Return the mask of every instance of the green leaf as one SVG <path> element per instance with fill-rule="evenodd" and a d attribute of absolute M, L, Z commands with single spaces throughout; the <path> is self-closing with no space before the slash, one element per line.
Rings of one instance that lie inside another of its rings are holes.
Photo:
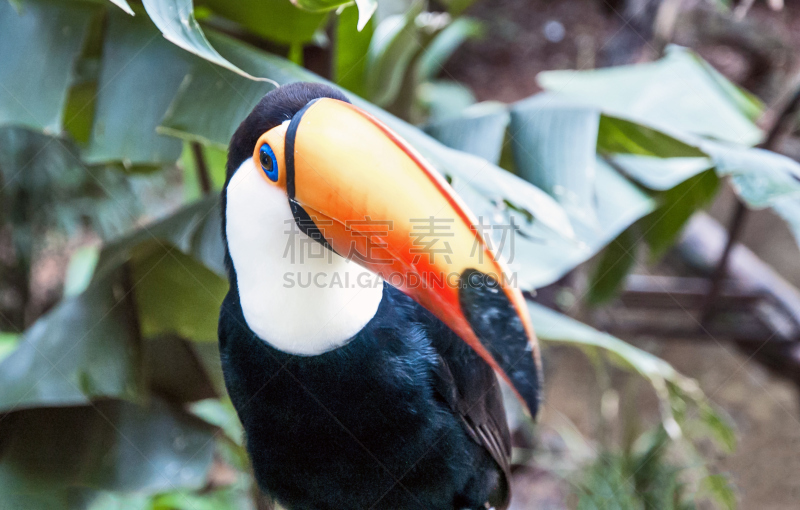
<path fill-rule="evenodd" d="M 152 510 L 152 496 L 148 495 L 119 493 L 103 491 L 96 493 L 86 510 Z"/>
<path fill-rule="evenodd" d="M 83 292 L 88 286 L 91 280 L 100 255 L 100 251 L 99 247 L 92 245 L 81 247 L 73 253 L 68 264 L 64 284 L 64 297 L 71 297 L 76 296 Z"/>
<path fill-rule="evenodd" d="M 636 249 L 639 239 L 638 235 L 633 229 L 628 228 L 606 247 L 602 253 L 593 273 L 589 286 L 587 300 L 590 304 L 597 305 L 605 303 L 616 296 L 626 277 L 636 262 Z"/>
<path fill-rule="evenodd" d="M 299 8 L 312 12 L 326 12 L 337 9 L 342 6 L 347 5 L 353 2 L 353 0 L 292 0 L 292 3 Z"/>
<path fill-rule="evenodd" d="M 53 409 L 43 408 L 17 412 L 4 419 L 4 453 L 0 461 L 0 491 L 10 508 L 54 508 L 40 504 L 45 499 L 69 501 L 69 492 L 80 488 L 96 490 L 135 491 L 146 494 L 179 489 L 197 489 L 203 485 L 212 460 L 214 446 L 211 429 L 201 421 L 154 398 L 146 407 L 118 401 L 101 401 L 89 406 Z"/>
<path fill-rule="evenodd" d="M 261 98 L 275 87 L 261 82 L 254 82 L 231 73 L 216 70 L 201 62 L 194 64 L 163 119 L 159 132 L 212 145 L 225 150 L 237 126 L 252 110 Z M 232 38 L 209 31 L 209 38 L 225 57 L 245 69 L 268 76 L 279 83 L 284 84 L 309 78 L 313 81 L 320 80 L 312 74 L 279 57 L 256 50 Z"/>
<path fill-rule="evenodd" d="M 479 103 L 464 110 L 462 114 L 456 117 L 450 117 L 432 122 L 425 126 L 425 132 L 448 147 L 475 155 L 495 164 L 499 162 L 500 156 L 505 138 L 506 129 L 510 121 L 510 117 L 507 107 L 501 103 L 488 102 Z"/>
<path fill-rule="evenodd" d="M 127 2 L 127 0 L 109 0 L 129 15 L 134 16 L 135 14 Z"/>
<path fill-rule="evenodd" d="M 671 45 L 665 57 L 657 62 L 590 71 L 551 71 L 538 74 L 538 82 L 547 90 L 602 108 L 604 112 L 659 129 L 689 133 L 745 145 L 755 145 L 762 139 L 762 132 L 751 119 L 752 108 L 742 109 L 744 95 L 740 93 L 732 94 L 733 84 L 721 86 L 726 81 L 717 73 L 711 73 L 699 56 L 684 48 Z"/>
<path fill-rule="evenodd" d="M 131 17 L 114 9 L 108 13 L 108 23 L 104 45 L 95 118 L 90 144 L 84 159 L 91 163 L 121 161 L 127 166 L 136 165 L 159 165 L 176 161 L 181 153 L 181 142 L 156 134 L 156 129 L 189 68 L 182 52 L 158 36 L 158 32 L 144 16 Z"/>
<path fill-rule="evenodd" d="M 190 407 L 190 411 L 195 415 L 210 424 L 220 428 L 224 431 L 228 438 L 238 445 L 242 445 L 244 437 L 244 431 L 233 406 L 229 400 L 209 399 L 193 403 Z"/>
<path fill-rule="evenodd" d="M 418 0 L 379 0 L 378 5 L 374 19 L 378 23 L 393 15 L 403 14 L 409 11 L 413 7 L 415 3 L 419 3 Z"/>
<path fill-rule="evenodd" d="M 155 242 L 160 245 L 167 248 L 173 247 L 190 256 L 221 277 L 226 275 L 224 264 L 224 248 L 222 244 L 219 203 L 219 197 L 213 196 L 183 208 L 165 219 L 145 227 L 103 249 L 95 273 L 92 284 L 104 278 L 108 273 L 112 273 L 132 259 L 141 245 Z"/>
<path fill-rule="evenodd" d="M 576 510 L 645 510 L 644 506 L 639 500 L 636 488 L 626 468 L 625 459 L 605 453 L 597 459 L 588 469 L 581 482 L 576 488 L 579 495 Z"/>
<path fill-rule="evenodd" d="M 353 103 L 378 118 L 410 143 L 437 169 L 452 180 L 453 185 L 475 214 L 493 222 L 499 217 L 506 226 L 513 216 L 517 225 L 527 225 L 529 216 L 535 220 L 532 233 L 520 236 L 517 245 L 520 284 L 528 288 L 551 283 L 588 258 L 638 218 L 652 210 L 654 201 L 606 165 L 597 171 L 609 175 L 602 184 L 598 181 L 598 197 L 602 197 L 602 230 L 591 224 L 582 228 L 586 239 L 577 240 L 570 220 L 562 208 L 543 191 L 481 158 L 445 147 L 415 127 L 356 97 L 352 97 Z M 222 77 L 207 65 L 200 65 L 193 68 L 165 118 L 161 130 L 188 140 L 198 140 L 224 148 L 236 128 L 268 89 L 262 84 L 247 81 L 232 74 Z M 237 41 L 209 32 L 212 41 L 226 57 L 248 69 L 258 69 L 280 83 L 300 81 L 323 81 L 318 77 L 280 58 L 260 52 Z M 237 94 L 226 93 L 232 86 Z"/>
<path fill-rule="evenodd" d="M 140 349 L 133 337 L 123 301 L 125 295 L 120 285 L 121 275 L 119 271 L 109 272 L 99 284 L 91 287 L 81 295 L 63 300 L 52 310 L 43 316 L 23 334 L 20 346 L 0 364 L 0 410 L 22 409 L 34 406 L 63 406 L 87 404 L 92 398 L 109 397 L 136 400 L 140 397 L 143 381 L 136 361 Z"/>
<path fill-rule="evenodd" d="M 228 281 L 214 273 L 190 256 L 156 241 L 138 246 L 133 254 L 133 278 L 136 283 L 134 290 L 142 335 L 146 338 L 152 338 L 171 333 L 197 341 L 215 342 L 217 338 L 217 325 L 220 306 L 228 289 Z"/>
<path fill-rule="evenodd" d="M 652 190 L 664 191 L 672 188 L 701 172 L 714 168 L 714 161 L 706 157 L 659 157 L 630 154 L 617 154 L 609 157 L 613 166 L 642 185 Z"/>
<path fill-rule="evenodd" d="M 19 344 L 20 339 L 20 335 L 16 333 L 0 332 L 0 363 L 7 357 L 16 349 Z"/>
<path fill-rule="evenodd" d="M 377 9 L 378 4 L 378 0 L 292 0 L 292 3 L 305 10 L 312 12 L 326 12 L 346 6 L 355 3 L 358 11 L 358 17 L 357 30 L 360 32 L 367 24 Z"/>
<path fill-rule="evenodd" d="M 316 33 L 322 26 L 327 17 L 325 13 L 312 13 L 299 9 L 288 0 L 203 0 L 202 4 L 209 7 L 216 13 L 240 24 L 253 33 L 273 41 L 285 44 L 297 44 L 311 41 Z M 218 49 L 213 39 L 211 43 Z M 224 56 L 225 52 L 219 51 Z M 260 76 L 269 76 L 256 74 Z"/>
<path fill-rule="evenodd" d="M 364 74 L 366 66 L 366 55 L 373 36 L 374 21 L 359 30 L 356 29 L 358 24 L 360 14 L 356 7 L 346 7 L 338 17 L 336 28 L 336 39 L 334 51 L 335 65 L 334 75 L 336 84 L 360 96 L 365 96 L 365 79 Z"/>
<path fill-rule="evenodd" d="M 475 2 L 475 0 L 442 0 L 442 3 L 446 6 L 449 13 L 453 16 L 458 16 Z"/>
<path fill-rule="evenodd" d="M 525 289 L 537 288 L 554 282 L 578 265 L 587 260 L 634 222 L 654 209 L 655 201 L 599 159 L 597 163 L 597 222 L 586 223 L 574 217 L 567 220 L 567 228 L 561 227 L 558 215 L 565 214 L 546 194 L 509 173 L 498 169 L 484 160 L 454 150 L 447 161 L 446 174 L 452 176 L 452 185 L 477 217 L 503 228 L 513 222 L 522 229 L 513 237 L 514 241 L 494 245 L 507 261 L 511 272 L 517 275 L 519 287 Z M 493 196 L 505 197 L 512 207 L 488 203 L 485 198 Z M 424 154 L 437 166 L 437 155 Z M 515 204 L 524 204 L 523 208 L 516 208 Z M 525 218 L 532 214 L 533 222 Z"/>
<path fill-rule="evenodd" d="M 130 183 L 119 171 L 101 166 L 86 166 L 82 164 L 78 151 L 68 140 L 50 137 L 27 129 L 6 127 L 0 129 L 0 174 L 3 184 L 0 208 L 4 217 L 12 224 L 15 238 L 32 229 L 53 229 L 72 234 L 89 224 L 101 237 L 117 236 L 130 225 L 139 210 L 139 201 L 132 192 Z M 30 253 L 17 244 L 18 256 L 25 256 Z"/>
<path fill-rule="evenodd" d="M 359 15 L 357 28 L 359 32 L 363 30 L 377 10 L 378 4 L 378 0 L 354 0 L 358 9 Z"/>
<path fill-rule="evenodd" d="M 0 2 L 0 82 L 0 125 L 7 124 L 23 126 L 53 134 L 61 133 L 64 108 L 75 62 L 80 53 L 91 18 L 97 11 L 94 5 L 77 3 L 64 4 L 57 2 L 38 0 L 29 0 L 22 6 L 20 14 L 7 2 Z"/>
<path fill-rule="evenodd" d="M 681 157 L 707 157 L 707 154 L 697 147 L 698 140 L 694 137 L 672 131 L 659 130 L 651 128 L 641 124 L 605 114 L 601 115 L 597 149 L 601 154 L 616 153 L 623 153 L 666 158 Z"/>
<path fill-rule="evenodd" d="M 255 80 L 267 80 L 253 76 L 243 71 L 222 57 L 208 41 L 193 14 L 193 0 L 142 0 L 145 9 L 152 20 L 167 40 L 181 48 L 219 66 L 223 67 L 248 78 Z"/>
<path fill-rule="evenodd" d="M 510 133 L 516 170 L 521 176 L 555 198 L 571 215 L 591 224 L 595 222 L 596 152 L 600 115 L 597 109 L 577 106 L 571 103 L 566 103 L 551 95 L 544 94 L 534 96 L 513 105 L 511 111 Z"/>
<path fill-rule="evenodd" d="M 572 229 L 569 219 L 557 203 L 536 187 L 484 160 L 446 147 L 413 126 L 359 98 L 351 96 L 353 103 L 384 122 L 417 149 L 442 173 L 460 181 L 462 186 L 468 186 L 482 198 L 482 209 L 490 210 L 493 206 L 488 202 L 497 198 L 505 198 L 536 217 L 538 221 L 567 237 L 571 237 Z M 201 65 L 193 67 L 189 79 L 181 89 L 164 120 L 160 132 L 212 144 L 224 149 L 236 128 L 269 89 L 269 87 L 242 79 L 234 82 L 231 75 L 222 77 Z M 256 68 L 282 84 L 300 81 L 325 82 L 321 78 L 278 57 L 261 52 L 232 39 L 210 32 L 209 37 L 225 56 L 247 68 Z M 226 93 L 233 89 L 237 94 Z"/>
<path fill-rule="evenodd" d="M 598 331 L 589 326 L 534 302 L 528 302 L 528 308 L 537 337 L 547 342 L 555 342 L 573 344 L 581 346 L 601 348 L 609 352 L 619 364 L 633 370 L 650 379 L 661 381 L 674 380 L 679 387 L 689 381 L 682 376 L 667 362 L 655 356 L 629 344 L 609 334 Z"/>
<path fill-rule="evenodd" d="M 701 407 L 701 414 L 700 419 L 703 424 L 717 442 L 727 453 L 731 453 L 735 451 L 737 443 L 736 435 L 734 430 L 730 423 L 730 419 L 726 419 L 715 409 L 711 405 Z"/>
<path fill-rule="evenodd" d="M 662 420 L 667 431 L 674 430 L 679 427 L 671 413 L 669 385 L 678 388 L 687 396 L 702 406 L 706 405 L 705 398 L 694 380 L 681 375 L 667 362 L 649 353 L 631 345 L 611 335 L 598 331 L 587 325 L 533 302 L 528 302 L 528 308 L 537 337 L 546 342 L 555 342 L 574 345 L 583 349 L 601 349 L 619 366 L 636 372 L 649 380 L 661 400 Z"/>
<path fill-rule="evenodd" d="M 433 122 L 456 117 L 466 113 L 466 109 L 475 104 L 476 100 L 471 90 L 466 86 L 458 82 L 450 80 L 434 80 L 418 85 L 416 100 L 428 113 L 428 119 Z"/>
<path fill-rule="evenodd" d="M 253 496 L 248 483 L 236 483 L 231 486 L 198 495 L 184 492 L 172 492 L 155 497 L 152 506 L 149 510 L 249 510 L 254 507 L 252 500 Z M 282 507 L 274 506 L 275 510 L 281 510 Z"/>
<path fill-rule="evenodd" d="M 190 342 L 189 345 L 195 356 L 204 370 L 217 395 L 226 395 L 227 391 L 222 371 L 221 362 L 218 346 L 218 342 L 209 343 L 207 342 Z"/>
<path fill-rule="evenodd" d="M 534 288 L 551 283 L 561 277 L 577 265 L 585 261 L 634 222 L 654 209 L 655 203 L 652 199 L 602 161 L 594 161 L 596 180 L 587 194 L 590 198 L 589 203 L 595 205 L 594 217 L 570 211 L 569 222 L 572 228 L 564 229 L 552 214 L 548 215 L 543 201 L 535 208 L 534 197 L 522 197 L 520 191 L 540 190 L 536 187 L 526 188 L 511 174 L 501 171 L 491 176 L 487 174 L 490 168 L 497 168 L 486 163 L 472 167 L 460 162 L 465 157 L 457 155 L 438 168 L 447 168 L 445 173 L 451 177 L 453 186 L 479 218 L 504 218 L 490 221 L 502 225 L 509 225 L 512 218 L 511 209 L 528 212 L 535 220 L 543 222 L 560 235 L 556 235 L 525 219 L 523 214 L 516 215 L 515 224 L 523 227 L 512 246 L 506 245 L 500 250 L 519 279 L 520 288 Z M 529 144 L 547 148 L 549 143 L 538 139 L 551 136 L 551 129 L 528 130 L 528 143 L 518 149 L 524 154 Z M 561 152 L 551 151 L 550 167 L 540 166 L 542 172 L 549 172 L 558 161 L 572 157 L 573 145 L 565 140 Z M 496 196 L 505 197 L 511 208 L 492 207 L 481 201 L 480 196 L 489 197 Z M 590 132 L 585 141 L 584 153 L 591 153 L 595 159 Z M 426 154 L 422 143 L 415 145 L 436 165 L 436 155 Z M 414 143 L 414 133 L 401 132 L 405 137 Z M 536 165 L 535 157 L 521 163 Z M 508 182 L 508 188 L 497 186 L 504 181 Z"/>
<path fill-rule="evenodd" d="M 427 46 L 417 62 L 416 69 L 418 80 L 422 82 L 434 79 L 447 61 L 458 48 L 466 41 L 483 35 L 483 24 L 475 19 L 463 17 L 455 20 L 438 33 Z"/>
<path fill-rule="evenodd" d="M 713 157 L 720 176 L 730 175 L 734 190 L 751 208 L 762 208 L 770 206 L 780 199 L 791 197 L 800 197 L 800 164 L 790 158 L 767 150 L 739 147 L 709 141 L 702 144 L 702 148 Z"/>
<path fill-rule="evenodd" d="M 219 293 L 225 272 L 217 197 L 211 197 L 106 247 L 101 253 L 92 281 L 82 294 L 64 300 L 27 330 L 19 347 L 0 363 L 0 410 L 41 406 L 60 406 L 86 404 L 93 398 L 106 397 L 140 401 L 150 380 L 145 379 L 142 346 L 134 333 L 137 329 L 130 312 L 130 298 L 140 303 L 136 293 L 152 293 L 157 283 L 146 277 L 159 274 L 151 259 L 143 258 L 145 246 L 175 247 L 181 251 L 164 257 L 174 257 L 184 265 L 173 269 L 181 274 L 190 273 L 172 293 L 186 293 L 189 286 L 198 289 L 196 277 L 213 292 Z M 197 334 L 201 340 L 210 340 L 212 325 L 215 331 L 219 300 L 198 292 L 197 296 L 164 305 L 159 294 L 157 301 L 145 303 L 139 314 L 146 314 L 145 332 L 151 334 L 176 331 L 183 334 Z M 133 296 L 126 295 L 126 267 L 143 280 L 142 287 L 134 286 Z M 162 311 L 151 309 L 158 304 L 171 310 L 174 315 L 165 317 Z M 217 389 L 218 374 L 212 373 L 209 377 Z M 190 307 L 198 307 L 207 316 L 197 319 L 198 311 Z M 176 273 L 170 272 L 160 278 L 177 278 Z M 188 324 L 189 317 L 195 317 L 196 323 Z M 183 302 L 189 309 L 179 308 Z M 166 264 L 160 271 L 169 270 Z"/>
<path fill-rule="evenodd" d="M 144 352 L 141 363 L 147 373 L 148 392 L 175 403 L 189 403 L 217 397 L 225 392 L 224 387 L 220 393 L 214 380 L 215 374 L 211 374 L 206 371 L 205 366 L 200 363 L 192 345 L 196 344 L 190 340 L 185 340 L 173 335 L 162 335 L 156 338 L 144 339 L 142 343 Z M 179 308 L 174 303 L 172 308 Z"/>
<path fill-rule="evenodd" d="M 727 477 L 720 475 L 710 475 L 701 480 L 701 488 L 710 494 L 714 500 L 715 500 L 728 510 L 735 510 L 737 507 L 736 495 L 733 487 Z"/>
<path fill-rule="evenodd" d="M 773 203 L 773 211 L 786 221 L 795 238 L 796 241 L 800 247 L 800 199 L 791 197 L 777 200 Z"/>
<path fill-rule="evenodd" d="M 719 186 L 719 179 L 713 171 L 705 171 L 664 192 L 660 198 L 660 207 L 642 221 L 642 226 L 645 240 L 650 248 L 652 259 L 659 259 L 674 242 L 691 216 L 698 210 L 708 205 L 716 194 Z"/>
<path fill-rule="evenodd" d="M 98 94 L 96 81 L 85 83 L 77 84 L 70 89 L 64 111 L 65 122 L 64 129 L 74 140 L 82 146 L 86 146 L 90 140 L 94 115 L 96 100 Z"/>
<path fill-rule="evenodd" d="M 184 203 L 191 203 L 202 198 L 203 196 L 195 158 L 193 151 L 189 143 L 184 143 L 184 146 L 180 161 L 180 165 L 182 169 L 184 194 L 183 199 Z M 227 152 L 219 149 L 214 146 L 201 146 L 201 150 L 208 168 L 213 191 L 221 190 L 224 185 L 226 177 L 226 170 Z"/>
<path fill-rule="evenodd" d="M 732 82 L 714 68 L 707 62 L 695 54 L 696 59 L 702 65 L 709 74 L 709 77 L 714 80 L 732 102 L 753 122 L 757 122 L 762 116 L 766 108 L 763 102 L 755 95 Z"/>
<path fill-rule="evenodd" d="M 385 106 L 392 103 L 398 94 L 408 67 L 413 57 L 422 50 L 420 39 L 419 29 L 416 24 L 416 18 L 423 8 L 423 2 L 417 2 L 404 14 L 390 16 L 380 22 L 376 27 L 368 50 L 365 71 L 366 83 L 365 90 L 367 99 L 378 106 Z"/>

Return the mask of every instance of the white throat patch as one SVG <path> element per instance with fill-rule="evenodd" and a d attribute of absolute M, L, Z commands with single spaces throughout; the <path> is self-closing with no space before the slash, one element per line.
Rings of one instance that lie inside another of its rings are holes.
<path fill-rule="evenodd" d="M 283 352 L 302 355 L 317 355 L 344 345 L 374 317 L 382 298 L 383 284 L 379 276 L 323 247 L 297 229 L 285 192 L 267 183 L 249 157 L 234 174 L 227 188 L 226 231 L 228 246 L 235 270 L 243 314 L 248 326 L 263 340 Z"/>

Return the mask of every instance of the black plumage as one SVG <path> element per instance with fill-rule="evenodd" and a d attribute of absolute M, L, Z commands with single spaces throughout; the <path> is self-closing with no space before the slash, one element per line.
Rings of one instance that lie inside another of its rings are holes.
<path fill-rule="evenodd" d="M 244 427 L 247 447 L 260 488 L 290 509 L 424 509 L 433 510 L 478 509 L 488 502 L 500 509 L 506 507 L 510 493 L 508 483 L 511 444 L 500 391 L 495 373 L 473 350 L 427 310 L 395 288 L 385 283 L 382 301 L 374 318 L 345 346 L 317 356 L 298 356 L 281 352 L 257 337 L 246 324 L 239 299 L 235 269 L 226 253 L 231 288 L 222 305 L 219 324 L 220 350 L 227 388 Z M 322 84 L 293 84 L 269 93 L 237 130 L 230 145 L 227 179 L 253 151 L 259 135 L 290 118 L 314 97 L 330 97 L 346 100 L 340 93 Z M 477 317 L 482 293 L 467 295 L 462 306 L 471 307 L 475 320 L 516 329 L 519 321 L 509 303 L 487 301 L 488 312 Z"/>
<path fill-rule="evenodd" d="M 222 362 L 227 388 L 245 429 L 247 446 L 260 487 L 291 510 L 318 509 L 478 509 L 491 498 L 494 505 L 503 507 L 508 496 L 506 481 L 510 443 L 500 392 L 493 371 L 460 339 L 422 307 L 386 283 L 384 297 L 376 316 L 348 345 L 318 356 L 307 357 L 284 354 L 257 338 L 246 325 L 234 286 L 223 303 L 219 331 Z"/>

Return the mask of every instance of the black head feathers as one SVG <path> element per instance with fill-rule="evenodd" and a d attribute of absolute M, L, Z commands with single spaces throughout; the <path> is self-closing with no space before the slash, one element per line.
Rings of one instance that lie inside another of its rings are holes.
<path fill-rule="evenodd" d="M 239 166 L 248 158 L 252 156 L 255 145 L 261 135 L 265 132 L 290 119 L 308 103 L 315 99 L 325 97 L 332 98 L 347 102 L 350 102 L 341 92 L 327 85 L 318 83 L 298 82 L 282 86 L 269 92 L 263 97 L 244 121 L 238 127 L 231 140 L 229 148 L 227 167 L 227 177 L 228 181 Z"/>
<path fill-rule="evenodd" d="M 225 229 L 225 223 L 227 200 L 227 187 L 234 173 L 246 159 L 252 157 L 257 141 L 262 134 L 288 120 L 314 99 L 325 97 L 336 99 L 349 103 L 348 99 L 339 91 L 327 85 L 318 83 L 296 82 L 279 87 L 266 94 L 239 126 L 230 140 L 226 170 L 226 181 L 221 196 L 222 232 L 225 250 L 225 262 L 231 281 L 235 281 L 234 272 L 228 249 L 227 236 Z"/>

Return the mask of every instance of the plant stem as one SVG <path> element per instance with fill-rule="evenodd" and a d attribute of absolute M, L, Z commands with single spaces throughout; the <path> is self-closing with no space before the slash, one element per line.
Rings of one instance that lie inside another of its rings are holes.
<path fill-rule="evenodd" d="M 213 190 L 213 188 L 207 163 L 205 157 L 201 144 L 197 142 L 191 142 L 191 147 L 195 163 L 196 170 L 201 190 L 204 196 L 208 196 Z"/>
<path fill-rule="evenodd" d="M 712 317 L 716 309 L 716 302 L 720 294 L 723 282 L 727 272 L 727 267 L 731 252 L 740 235 L 747 211 L 746 207 L 741 201 L 736 199 L 736 207 L 731 222 L 728 228 L 728 238 L 722 254 L 714 271 L 711 277 L 711 287 L 707 296 L 702 318 L 701 323 L 706 324 Z"/>

